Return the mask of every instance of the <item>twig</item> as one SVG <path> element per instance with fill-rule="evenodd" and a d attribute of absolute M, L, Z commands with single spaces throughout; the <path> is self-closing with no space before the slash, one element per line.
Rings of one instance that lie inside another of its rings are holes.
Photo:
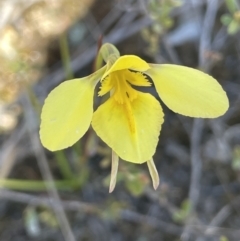
<path fill-rule="evenodd" d="M 204 125 L 204 121 L 201 119 L 195 119 L 193 125 L 191 137 L 191 181 L 189 193 L 189 199 L 191 206 L 191 210 L 187 224 L 181 237 L 181 241 L 188 241 L 190 237 L 190 229 L 191 229 L 189 224 L 193 222 L 192 217 L 194 213 L 199 200 L 200 192 L 200 186 L 202 167 L 202 161 L 200 155 L 200 147 L 201 135 Z M 205 50 L 210 49 L 211 43 L 211 37 L 212 29 L 214 25 L 217 11 L 219 4 L 219 0 L 207 0 L 207 8 L 203 24 L 202 33 L 200 40 L 199 49 L 199 68 L 207 72 L 209 71 L 209 61 L 206 61 L 205 54 Z"/>
<path fill-rule="evenodd" d="M 16 160 L 17 151 L 13 149 L 15 149 L 26 132 L 26 125 L 24 124 L 25 125 L 21 125 L 20 128 L 15 130 L 6 142 L 5 142 L 0 150 L 0 179 L 3 179 L 7 177 L 13 166 Z"/>
<path fill-rule="evenodd" d="M 133 222 L 144 225 L 148 225 L 152 228 L 160 229 L 162 232 L 176 235 L 180 235 L 183 230 L 183 228 L 177 225 L 162 221 L 157 218 L 148 215 L 144 215 L 131 210 L 126 209 L 122 209 L 120 212 L 120 219 L 127 221 Z M 211 227 L 201 225 L 201 227 L 194 225 L 190 225 L 192 234 L 202 234 L 204 233 L 209 236 L 220 235 L 226 235 L 230 234 L 235 237 L 239 237 L 240 231 L 238 230 L 222 228 L 216 225 L 220 225 L 223 220 L 222 218 L 227 218 L 227 215 L 231 210 L 232 205 L 239 203 L 239 197 L 232 202 L 221 209 L 214 219 L 210 222 Z M 0 198 L 10 200 L 8 201 L 18 202 L 35 206 L 46 206 L 52 209 L 56 202 L 52 199 L 47 197 L 40 197 L 35 195 L 18 192 L 2 189 Z M 101 209 L 97 207 L 90 204 L 83 203 L 78 201 L 66 200 L 65 201 L 61 200 L 61 204 L 64 209 L 70 211 L 80 211 L 84 212 L 97 213 L 101 212 Z"/>
<path fill-rule="evenodd" d="M 181 236 L 181 240 L 185 241 L 189 240 L 190 236 L 191 226 L 193 220 L 192 215 L 194 214 L 196 207 L 197 206 L 200 194 L 200 184 L 202 168 L 202 161 L 200 155 L 200 148 L 201 134 L 204 126 L 204 122 L 203 119 L 195 119 L 193 123 L 193 127 L 191 135 L 191 156 L 190 154 L 191 160 L 191 177 L 190 181 L 189 198 L 190 203 L 191 207 L 191 210 L 189 214 L 189 218 L 185 227 L 184 231 Z"/>
<path fill-rule="evenodd" d="M 40 197 L 35 195 L 18 192 L 5 189 L 2 189 L 0 193 L 0 198 L 10 200 L 8 201 L 18 202 L 35 206 L 46 206 L 50 208 L 52 208 L 55 204 L 55 200 L 50 198 L 51 197 Z M 70 201 L 62 201 L 61 199 L 61 205 L 65 210 L 72 211 L 78 211 L 89 212 L 93 213 L 98 211 L 98 209 L 92 205 L 78 201 L 68 200 Z"/>
<path fill-rule="evenodd" d="M 207 3 L 207 8 L 203 24 L 202 33 L 200 38 L 199 51 L 199 66 L 203 71 L 208 72 L 209 72 L 210 66 L 210 60 L 207 59 L 205 54 L 207 50 L 210 50 L 211 46 L 211 38 L 212 30 L 214 26 L 215 21 L 218 8 L 220 3 L 219 0 L 208 0 Z"/>
<path fill-rule="evenodd" d="M 65 240 L 68 241 L 75 241 L 75 238 L 71 229 L 65 213 L 63 208 L 61 204 L 60 198 L 58 194 L 57 190 L 54 184 L 54 182 L 48 163 L 47 159 L 44 152 L 43 152 L 34 123 L 39 123 L 35 120 L 32 119 L 36 116 L 34 116 L 34 112 L 31 105 L 28 97 L 26 93 L 23 104 L 24 108 L 25 106 L 24 114 L 25 112 L 25 117 L 27 124 L 30 138 L 35 155 L 44 181 L 49 182 L 45 185 L 51 198 L 54 202 L 53 209 L 57 218 L 63 235 Z"/>
<path fill-rule="evenodd" d="M 191 205 L 192 212 L 193 211 L 194 211 L 198 203 L 200 192 L 200 184 L 202 165 L 202 161 L 200 155 L 200 145 L 202 134 L 204 123 L 203 119 L 195 119 L 193 123 L 193 127 L 191 137 L 191 155 L 190 153 L 191 159 L 191 165 L 192 169 L 191 176 L 190 184 L 191 182 L 189 193 L 189 198 Z"/>
<path fill-rule="evenodd" d="M 230 215 L 232 213 L 233 209 L 237 209 L 235 207 L 236 204 L 239 204 L 240 198 L 239 196 L 236 198 L 231 202 L 220 209 L 220 210 L 215 216 L 209 224 L 208 227 L 205 232 L 207 234 L 211 234 L 213 229 L 217 226 L 221 225 Z"/>
<path fill-rule="evenodd" d="M 168 42 L 166 37 L 164 35 L 162 38 L 162 43 L 166 51 L 169 56 L 170 59 L 172 63 L 180 65 L 181 63 L 181 62 L 176 52 L 173 48 Z"/>
<path fill-rule="evenodd" d="M 127 221 L 134 222 L 139 224 L 143 224 L 144 226 L 148 225 L 153 228 L 155 228 L 161 231 L 161 232 L 168 233 L 172 235 L 179 235 L 183 230 L 183 228 L 177 225 L 165 222 L 157 218 L 146 215 L 140 214 L 131 210 L 126 209 L 122 209 L 120 213 L 122 219 Z M 231 235 L 231 237 L 238 239 L 240 235 L 240 231 L 238 229 L 234 229 L 217 227 L 211 227 L 211 232 L 207 235 L 211 237 L 223 235 Z M 190 234 L 199 235 L 205 234 L 204 233 L 208 226 L 202 225 L 201 226 L 197 225 L 193 225 L 189 224 L 190 229 L 189 230 Z"/>
<path fill-rule="evenodd" d="M 182 228 L 174 224 L 171 224 L 158 219 L 157 218 L 145 215 L 143 215 L 133 211 L 125 209 L 120 212 L 121 216 L 122 219 L 133 222 L 151 226 L 152 227 L 159 229 L 160 228 L 163 232 L 176 235 L 180 235 L 182 231 Z"/>

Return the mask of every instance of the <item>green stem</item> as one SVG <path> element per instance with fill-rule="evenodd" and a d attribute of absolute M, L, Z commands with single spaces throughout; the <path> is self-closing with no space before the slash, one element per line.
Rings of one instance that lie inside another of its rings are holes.
<path fill-rule="evenodd" d="M 66 179 L 71 180 L 71 179 L 75 179 L 75 177 L 71 170 L 70 166 L 66 157 L 64 153 L 64 151 L 58 151 L 54 153 L 59 167 L 62 174 L 65 180 Z"/>
<path fill-rule="evenodd" d="M 0 179 L 0 186 L 1 188 L 5 188 L 22 191 L 44 191 L 47 189 L 46 186 L 49 182 L 40 181 L 30 180 L 9 179 Z M 66 180 L 61 180 L 59 181 L 55 181 L 54 183 L 57 189 L 62 190 L 73 190 L 78 188 L 79 186 L 79 184 L 77 180 L 70 180 L 64 181 Z"/>
<path fill-rule="evenodd" d="M 95 60 L 95 65 L 94 69 L 95 67 L 94 71 L 98 70 L 99 69 L 103 66 L 103 62 L 104 62 L 101 52 L 98 52 L 98 53 Z"/>
<path fill-rule="evenodd" d="M 74 78 L 74 74 L 71 67 L 71 61 L 69 47 L 68 43 L 67 36 L 68 35 L 64 34 L 60 37 L 60 47 L 61 57 L 65 73 L 67 79 L 72 79 Z M 55 154 L 58 162 L 58 165 L 61 170 L 61 172 L 66 179 L 69 179 L 74 178 L 74 174 L 73 176 L 70 166 L 69 168 L 69 164 L 63 152 L 62 151 Z M 75 145 L 74 149 L 80 152 L 80 147 L 76 146 Z"/>
<path fill-rule="evenodd" d="M 28 96 L 33 107 L 38 117 L 40 118 L 41 108 L 41 106 L 38 100 L 38 99 L 35 94 L 31 86 L 29 85 L 27 85 L 26 88 Z"/>
<path fill-rule="evenodd" d="M 74 75 L 70 64 L 71 62 L 69 51 L 69 48 L 66 34 L 63 34 L 60 38 L 60 48 L 61 56 L 65 72 L 67 80 L 68 79 L 73 79 L 74 77 Z"/>

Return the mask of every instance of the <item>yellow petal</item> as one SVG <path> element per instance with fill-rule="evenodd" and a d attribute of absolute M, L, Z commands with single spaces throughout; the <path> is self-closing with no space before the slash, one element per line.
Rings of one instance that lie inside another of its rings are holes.
<path fill-rule="evenodd" d="M 40 138 L 43 146 L 52 151 L 60 150 L 71 146 L 75 143 L 85 134 L 89 127 L 91 122 L 93 111 L 93 99 L 94 89 L 97 81 L 105 70 L 105 67 L 87 77 L 66 81 L 61 84 L 52 91 L 45 100 L 41 115 Z"/>
<path fill-rule="evenodd" d="M 109 92 L 112 88 L 113 90 L 114 85 L 113 81 L 108 75 L 101 83 L 100 91 L 98 93 L 99 96 L 102 96 Z"/>
<path fill-rule="evenodd" d="M 155 85 L 157 91 L 160 97 L 165 104 L 173 111 L 180 114 L 193 117 L 212 118 L 220 116 L 224 114 L 227 110 L 229 106 L 228 99 L 225 92 L 220 85 L 215 79 L 208 75 L 198 70 L 191 68 L 182 66 L 174 65 L 165 64 L 161 65 L 151 65 L 151 69 L 145 72 L 152 78 Z"/>
<path fill-rule="evenodd" d="M 163 123 L 163 114 L 161 106 L 157 100 L 149 94 L 139 92 L 137 98 L 127 104 L 119 104 L 114 98 L 110 98 L 103 104 L 99 107 L 93 115 L 92 125 L 98 136 L 109 146 L 115 151 L 118 156 L 124 160 L 135 163 L 142 163 L 147 161 L 152 158 L 152 157 L 155 152 L 162 123 Z"/>
<path fill-rule="evenodd" d="M 103 79 L 108 75 L 113 72 L 116 71 L 126 69 L 130 69 L 138 71 L 145 71 L 150 68 L 147 62 L 146 62 L 137 56 L 133 55 L 124 55 L 126 56 L 122 56 L 116 60 L 116 61 L 109 70 L 105 72 L 102 78 Z"/>
<path fill-rule="evenodd" d="M 148 77 L 141 72 L 134 72 L 127 70 L 126 69 L 124 77 L 127 81 L 128 82 L 132 85 L 137 86 L 143 86 L 147 87 L 151 86 L 151 84 L 147 78 Z"/>

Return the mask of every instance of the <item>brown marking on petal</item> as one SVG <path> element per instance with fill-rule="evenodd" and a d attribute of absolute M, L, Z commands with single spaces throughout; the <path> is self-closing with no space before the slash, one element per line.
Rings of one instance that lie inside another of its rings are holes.
<path fill-rule="evenodd" d="M 123 104 L 126 111 L 126 115 L 128 120 L 130 130 L 132 134 L 135 134 L 136 132 L 136 125 L 134 116 L 132 111 L 131 102 L 128 100 L 123 103 L 125 104 Z"/>

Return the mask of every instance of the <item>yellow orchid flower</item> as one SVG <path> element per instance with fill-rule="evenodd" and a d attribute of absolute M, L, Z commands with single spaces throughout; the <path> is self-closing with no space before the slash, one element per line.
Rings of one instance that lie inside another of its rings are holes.
<path fill-rule="evenodd" d="M 142 163 L 147 162 L 153 182 L 154 188 L 157 188 L 159 181 L 158 175 L 152 158 L 156 149 L 164 115 L 160 103 L 151 94 L 142 92 L 133 87 L 138 86 L 150 87 L 149 77 L 153 82 L 161 100 L 174 112 L 191 117 L 212 118 L 223 115 L 227 110 L 229 105 L 226 93 L 214 78 L 198 70 L 182 66 L 167 64 L 149 64 L 137 56 L 131 55 L 119 56 L 118 52 L 114 46 L 109 44 L 104 44 L 103 49 L 107 47 L 108 52 L 101 51 L 103 58 L 107 64 L 103 67 L 91 75 L 83 78 L 75 79 L 63 82 L 50 93 L 46 99 L 43 107 L 41 117 L 40 138 L 43 146 L 52 151 L 60 150 L 71 146 L 79 140 L 86 132 L 91 125 L 99 137 L 113 150 L 112 167 L 112 177 L 110 185 L 110 192 L 115 187 L 118 164 L 118 157 L 124 160 L 135 163 Z M 98 95 L 101 96 L 110 93 L 108 100 L 99 106 L 95 112 L 93 109 L 93 100 L 95 87 L 100 80 L 101 85 Z"/>

